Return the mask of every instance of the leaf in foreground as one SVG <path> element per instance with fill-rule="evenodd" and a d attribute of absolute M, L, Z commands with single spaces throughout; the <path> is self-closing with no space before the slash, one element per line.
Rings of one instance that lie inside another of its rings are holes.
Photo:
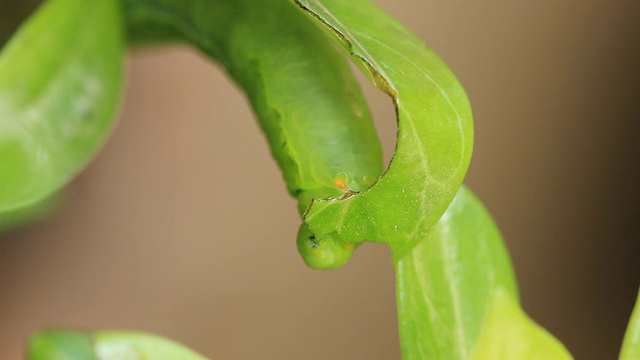
<path fill-rule="evenodd" d="M 94 333 L 64 330 L 50 330 L 36 332 L 30 336 L 27 348 L 27 360 L 136 360 L 140 359 L 165 360 L 206 360 L 206 358 L 183 346 L 167 339 L 158 336 L 136 332 L 98 332 Z"/>
<path fill-rule="evenodd" d="M 571 358 L 563 346 L 543 329 L 530 320 L 519 307 L 514 273 L 500 233 L 484 206 L 464 185 L 445 213 L 434 228 L 413 250 L 398 261 L 396 270 L 399 322 L 403 359 L 481 360 L 534 359 L 564 360 Z"/>
<path fill-rule="evenodd" d="M 122 78 L 124 40 L 119 1 L 51 0 L 44 3 L 18 31 L 0 54 L 0 213 L 27 206 L 47 197 L 71 180 L 88 162 L 108 135 L 115 112 Z"/>

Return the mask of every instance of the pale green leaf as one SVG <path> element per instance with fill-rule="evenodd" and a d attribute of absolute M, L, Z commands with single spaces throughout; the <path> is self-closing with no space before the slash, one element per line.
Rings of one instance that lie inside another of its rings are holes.
<path fill-rule="evenodd" d="M 137 332 L 126 332 L 112 331 L 91 333 L 87 332 L 64 330 L 48 330 L 34 333 L 30 336 L 27 346 L 27 360 L 179 360 L 207 360 L 203 356 L 175 342 L 155 335 Z"/>
<path fill-rule="evenodd" d="M 49 0 L 42 5 L 19 30 L 0 53 L 0 214 L 38 201 L 50 195 L 72 179 L 94 155 L 109 133 L 116 108 L 122 77 L 124 41 L 119 1 Z"/>
<path fill-rule="evenodd" d="M 539 359 L 538 354 L 545 354 L 544 359 L 568 359 L 562 345 L 529 319 L 519 308 L 515 278 L 507 252 L 500 234 L 489 214 L 479 200 L 467 188 L 462 187 L 449 207 L 437 224 L 417 246 L 398 261 L 396 269 L 399 321 L 403 359 L 458 360 L 479 359 L 496 360 L 518 359 L 522 360 Z"/>

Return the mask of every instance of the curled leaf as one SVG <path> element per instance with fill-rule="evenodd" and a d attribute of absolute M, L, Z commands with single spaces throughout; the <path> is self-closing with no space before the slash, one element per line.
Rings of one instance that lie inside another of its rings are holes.
<path fill-rule="evenodd" d="M 390 243 L 397 260 L 423 238 L 444 212 L 461 184 L 471 157 L 473 138 L 471 109 L 462 86 L 444 63 L 416 37 L 402 25 L 366 0 L 294 0 L 309 15 L 309 19 L 328 30 L 335 42 L 347 52 L 354 63 L 360 67 L 376 86 L 392 97 L 398 113 L 398 135 L 396 152 L 386 173 L 368 190 L 345 198 L 315 200 L 305 216 L 305 220 L 313 233 L 320 238 L 335 231 L 344 241 L 356 243 L 365 240 Z"/>

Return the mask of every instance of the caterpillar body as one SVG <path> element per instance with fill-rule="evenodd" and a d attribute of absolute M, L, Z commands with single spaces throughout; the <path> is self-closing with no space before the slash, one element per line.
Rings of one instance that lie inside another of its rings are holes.
<path fill-rule="evenodd" d="M 307 19 L 305 14 L 291 1 L 256 0 L 194 0 L 189 8 L 208 16 L 204 18 L 181 13 L 185 9 L 168 1 L 159 7 L 150 0 L 126 1 L 131 34 L 136 35 L 136 29 L 145 28 L 144 37 L 154 41 L 160 36 L 185 39 L 189 43 L 197 44 L 201 50 L 220 63 L 245 93 L 268 141 L 272 154 L 281 168 L 289 193 L 298 200 L 298 211 L 302 216 L 314 198 L 330 198 L 363 191 L 372 185 L 382 172 L 382 160 L 381 149 L 370 114 L 360 89 L 346 61 L 320 27 Z M 316 238 L 303 223 L 298 232 L 298 248 L 306 264 L 314 268 L 335 268 L 345 263 L 353 251 L 354 244 L 346 243 L 335 235 Z M 187 27 L 182 18 L 189 18 L 193 21 Z M 132 38 L 135 43 L 145 39 Z"/>
<path fill-rule="evenodd" d="M 364 191 L 371 186 L 382 172 L 382 151 L 364 97 L 346 61 L 320 29 L 301 16 L 300 10 L 288 2 L 265 1 L 261 11 L 244 11 L 246 18 L 234 23 L 235 32 L 245 41 L 229 43 L 226 53 L 231 55 L 223 63 L 245 91 L 269 143 L 272 153 L 282 170 L 289 193 L 298 199 L 298 211 L 302 216 L 314 198 L 339 197 L 349 193 Z M 297 234 L 297 247 L 306 265 L 318 269 L 329 269 L 341 266 L 349 259 L 355 247 L 353 243 L 344 243 L 336 233 L 317 239 L 303 222 Z M 287 17 L 287 27 L 282 26 L 282 17 Z"/>

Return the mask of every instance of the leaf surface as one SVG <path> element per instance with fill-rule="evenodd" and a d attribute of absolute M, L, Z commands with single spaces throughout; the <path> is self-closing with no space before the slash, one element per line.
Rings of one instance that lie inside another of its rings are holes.
<path fill-rule="evenodd" d="M 424 239 L 408 254 L 399 260 L 396 269 L 399 326 L 403 359 L 481 360 L 534 359 L 564 360 L 571 358 L 561 344 L 527 317 L 519 307 L 515 278 L 507 252 L 500 234 L 489 214 L 479 200 L 467 188 L 463 186 L 445 213 Z"/>
<path fill-rule="evenodd" d="M 390 243 L 396 260 L 414 246 L 437 221 L 444 212 L 461 184 L 470 160 L 473 143 L 473 133 L 471 109 L 462 86 L 442 60 L 401 24 L 366 0 L 343 1 L 339 0 L 296 0 L 295 2 L 317 22 L 331 33 L 334 40 L 369 77 L 376 86 L 392 97 L 398 113 L 398 131 L 396 152 L 386 173 L 366 191 L 338 199 L 321 199 L 314 202 L 304 218 L 316 236 L 322 237 L 335 231 L 347 242 L 360 242 L 364 240 Z"/>
<path fill-rule="evenodd" d="M 34 203 L 50 195 L 72 179 L 89 161 L 110 132 L 112 120 L 115 114 L 122 78 L 124 40 L 119 1 L 50 0 L 37 10 L 9 42 L 0 54 L 0 160 L 0 213 Z"/>
<path fill-rule="evenodd" d="M 104 331 L 92 333 L 79 331 L 65 330 L 47 330 L 36 332 L 30 336 L 27 346 L 27 360 L 141 360 L 145 359 L 156 360 L 207 360 L 203 356 L 175 342 L 155 335 L 137 332 L 115 331 Z"/>

